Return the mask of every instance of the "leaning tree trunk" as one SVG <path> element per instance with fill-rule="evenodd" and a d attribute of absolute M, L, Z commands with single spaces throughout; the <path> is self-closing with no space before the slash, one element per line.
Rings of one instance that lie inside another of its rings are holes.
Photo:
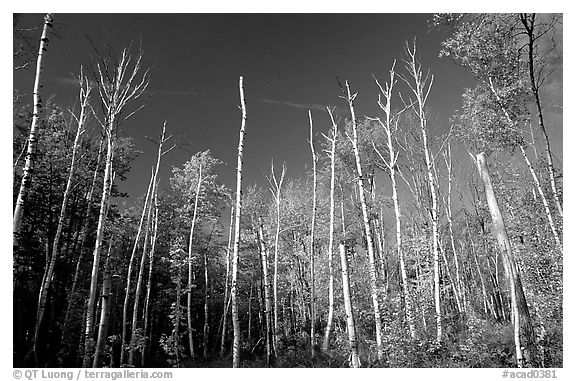
<path fill-rule="evenodd" d="M 539 126 L 544 137 L 546 152 L 547 167 L 549 176 L 550 184 L 556 207 L 561 217 L 563 216 L 563 210 L 558 193 L 555 178 L 555 171 L 552 160 L 552 156 L 549 139 L 545 126 L 542 109 L 539 91 L 541 85 L 536 77 L 535 70 L 535 57 L 534 46 L 536 39 L 540 37 L 535 36 L 534 32 L 535 14 L 521 14 L 520 16 L 522 24 L 524 25 L 528 39 L 528 64 L 530 77 L 530 81 L 532 92 L 537 109 Z"/>
<path fill-rule="evenodd" d="M 358 191 L 361 205 L 364 228 L 367 241 L 367 248 L 369 259 L 369 266 L 371 293 L 375 322 L 376 339 L 378 360 L 381 361 L 384 357 L 381 333 L 381 320 L 379 304 L 377 293 L 377 281 L 375 261 L 373 239 L 369 221 L 368 211 L 364 193 L 363 175 L 358 146 L 358 135 L 353 102 L 357 94 L 352 95 L 347 81 L 346 80 L 347 99 L 351 113 L 351 120 L 353 131 L 353 135 L 350 139 L 353 147 L 355 157 L 357 176 L 358 174 Z"/>
<path fill-rule="evenodd" d="M 37 58 L 36 73 L 33 91 L 33 103 L 34 105 L 30 132 L 28 140 L 27 149 L 19 193 L 16 202 L 13 217 L 13 242 L 14 252 L 18 245 L 18 238 L 20 231 L 25 205 L 25 199 L 30 188 L 33 166 L 34 156 L 36 151 L 38 130 L 43 106 L 40 91 L 43 85 L 42 83 L 43 63 L 49 40 L 48 36 L 53 20 L 49 12 L 44 18 L 44 24 Z"/>
<path fill-rule="evenodd" d="M 315 334 L 316 312 L 316 305 L 315 301 L 316 297 L 315 290 L 315 271 L 314 264 L 315 250 L 314 235 L 315 231 L 316 205 L 317 181 L 316 174 L 316 163 L 317 159 L 314 147 L 313 134 L 313 128 L 311 111 L 309 109 L 310 137 L 309 141 L 312 155 L 313 167 L 313 200 L 312 213 L 310 245 L 310 278 L 311 322 L 310 334 L 311 356 L 315 357 Z"/>
<path fill-rule="evenodd" d="M 328 112 L 332 122 L 331 137 L 324 136 L 331 144 L 331 148 L 328 154 L 331 160 L 330 195 L 330 212 L 329 233 L 328 252 L 327 250 L 328 260 L 329 281 L 328 290 L 328 300 L 329 304 L 327 322 L 325 334 L 322 348 L 324 352 L 327 352 L 329 344 L 333 321 L 334 309 L 334 280 L 333 257 L 334 230 L 335 210 L 334 200 L 335 178 L 335 157 L 337 133 L 337 125 L 334 120 L 331 109 L 327 107 Z"/>
<path fill-rule="evenodd" d="M 125 364 L 125 348 L 128 344 L 127 337 L 127 324 L 128 314 L 129 298 L 130 294 L 132 273 L 136 258 L 136 253 L 139 242 L 144 220 L 148 206 L 148 203 L 152 200 L 151 191 L 153 186 L 154 174 L 152 172 L 142 212 L 131 255 L 127 271 L 125 297 L 123 306 L 122 325 L 122 343 L 120 359 L 120 364 L 121 366 Z"/>
<path fill-rule="evenodd" d="M 356 336 L 356 332 L 354 316 L 352 303 L 350 295 L 350 289 L 348 267 L 345 246 L 343 242 L 340 242 L 339 247 L 342 271 L 342 277 L 343 295 L 345 307 L 347 327 L 350 350 L 351 351 L 350 358 L 350 366 L 354 368 L 359 368 L 361 365 L 358 350 L 358 344 Z"/>
<path fill-rule="evenodd" d="M 78 295 L 77 288 L 84 256 L 87 236 L 91 218 L 93 205 L 92 201 L 100 167 L 104 139 L 101 138 L 98 151 L 96 164 L 91 185 L 85 199 L 87 204 L 85 214 L 80 240 L 80 245 L 78 250 L 79 254 L 71 287 L 68 295 L 67 307 L 62 330 L 62 337 L 61 342 L 65 345 L 69 344 L 70 326 L 73 310 L 77 309 L 76 305 L 79 304 L 80 295 Z"/>
<path fill-rule="evenodd" d="M 59 248 L 59 244 L 66 215 L 66 210 L 69 197 L 73 187 L 72 183 L 74 176 L 76 165 L 76 157 L 82 134 L 84 131 L 85 122 L 88 110 L 87 111 L 89 97 L 91 89 L 90 85 L 86 80 L 86 87 L 84 90 L 84 84 L 85 78 L 81 71 L 80 78 L 80 83 L 81 87 L 80 94 L 81 109 L 79 118 L 77 120 L 78 124 L 75 139 L 73 144 L 71 160 L 68 177 L 63 196 L 58 223 L 54 239 L 52 245 L 52 251 L 50 259 L 46 266 L 39 294 L 32 346 L 32 350 L 35 354 L 36 350 L 40 327 L 44 315 L 48 294 L 52 281 L 54 269 L 58 255 Z"/>
<path fill-rule="evenodd" d="M 522 144 L 519 145 L 520 150 L 529 170 L 539 194 L 546 213 L 547 219 L 558 249 L 562 251 L 562 243 L 560 239 L 555 225 L 552 216 L 548 203 L 543 191 L 540 181 L 528 156 Z M 490 89 L 495 97 L 499 106 L 506 117 L 510 125 L 514 126 L 515 124 L 508 110 L 503 103 L 493 83 L 492 78 L 489 78 Z"/>
<path fill-rule="evenodd" d="M 241 202 L 242 189 L 241 185 L 243 145 L 247 115 L 244 97 L 243 84 L 243 77 L 240 76 L 239 81 L 240 99 L 241 103 L 242 117 L 239 141 L 238 149 L 237 166 L 236 191 L 235 220 L 235 234 L 233 250 L 232 267 L 231 295 L 232 305 L 232 317 L 234 334 L 233 345 L 233 367 L 236 368 L 240 366 L 240 326 L 238 309 L 237 286 L 238 260 L 240 237 L 240 224 Z"/>
<path fill-rule="evenodd" d="M 525 365 L 530 365 L 531 360 L 536 357 L 533 356 L 534 348 L 532 324 L 522 285 L 521 279 L 508 237 L 506 229 L 497 201 L 486 164 L 485 154 L 483 152 L 476 155 L 476 162 L 478 171 L 484 185 L 487 201 L 493 224 L 493 230 L 509 279 L 512 315 L 512 319 L 514 324 L 514 338 L 515 342 L 517 366 L 522 367 Z M 523 352 L 523 347 L 527 349 L 525 355 Z"/>
<path fill-rule="evenodd" d="M 109 244 L 108 255 L 107 253 L 105 264 L 101 300 L 101 314 L 97 341 L 94 354 L 93 367 L 96 368 L 100 366 L 107 338 L 108 329 L 109 325 L 110 309 L 111 283 L 111 276 L 109 263 L 112 246 L 112 239 Z"/>

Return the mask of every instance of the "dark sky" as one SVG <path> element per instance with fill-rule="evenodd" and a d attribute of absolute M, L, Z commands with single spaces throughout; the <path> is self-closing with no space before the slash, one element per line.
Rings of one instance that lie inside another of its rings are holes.
<path fill-rule="evenodd" d="M 55 15 L 58 38 L 52 39 L 46 59 L 45 94 L 56 93 L 61 103 L 70 104 L 76 98 L 77 90 L 68 80 L 75 77 L 91 49 L 86 34 L 99 45 L 105 42 L 118 49 L 128 45 L 132 41 L 136 48 L 141 40 L 146 64 L 153 67 L 149 90 L 152 95 L 150 103 L 123 127 L 122 134 L 134 137 L 137 149 L 145 152 L 133 163 L 131 172 L 119 188 L 135 196 L 146 191 L 151 167 L 156 161 L 156 147 L 145 139 L 145 135 L 158 137 L 165 119 L 168 132 L 177 140 L 192 143 L 184 150 L 174 150 L 164 158 L 161 168 L 162 189 L 167 186 L 171 166 L 183 164 L 196 151 L 210 149 L 215 156 L 228 164 L 221 168 L 221 180 L 231 188 L 235 188 L 235 168 L 240 121 L 238 77 L 243 74 L 248 116 L 246 129 L 244 167 L 244 184 L 265 183 L 264 175 L 269 173 L 271 158 L 279 165 L 285 160 L 289 176 L 301 175 L 312 162 L 307 140 L 309 131 L 307 109 L 312 108 L 318 150 L 321 133 L 328 130 L 329 122 L 325 104 L 345 109 L 336 78 L 350 81 L 352 90 L 359 92 L 356 103 L 358 115 L 376 115 L 378 91 L 371 74 L 385 81 L 393 60 L 402 58 L 404 43 L 416 37 L 418 54 L 425 68 L 429 68 L 435 77 L 429 105 L 437 113 L 436 132 L 445 132 L 448 118 L 460 104 L 462 89 L 473 84 L 468 74 L 448 60 L 438 58 L 440 43 L 446 36 L 427 27 L 431 15 L 415 14 L 89 14 Z M 30 95 L 33 83 L 33 70 L 14 73 L 14 86 Z M 42 15 L 26 15 L 26 25 L 41 25 Z"/>

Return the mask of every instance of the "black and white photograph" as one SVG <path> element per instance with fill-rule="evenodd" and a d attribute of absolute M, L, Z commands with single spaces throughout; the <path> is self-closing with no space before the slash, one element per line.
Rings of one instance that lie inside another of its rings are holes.
<path fill-rule="evenodd" d="M 429 13 L 337 12 L 321 8 L 316 12 L 236 12 L 145 12 L 108 9 L 107 13 L 40 13 L 51 9 L 48 2 L 34 12 L 13 12 L 12 103 L 12 359 L 13 379 L 170 378 L 175 368 L 461 368 L 495 368 L 490 379 L 525 378 L 565 378 L 564 336 L 563 13 L 514 13 L 532 9 L 527 4 L 502 13 Z"/>

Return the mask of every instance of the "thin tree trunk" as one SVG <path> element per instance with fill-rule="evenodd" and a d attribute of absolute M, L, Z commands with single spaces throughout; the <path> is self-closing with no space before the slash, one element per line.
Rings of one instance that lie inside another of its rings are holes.
<path fill-rule="evenodd" d="M 112 164 L 114 147 L 113 128 L 115 122 L 113 118 L 109 122 L 107 130 L 107 150 L 106 163 L 104 175 L 104 180 L 96 238 L 95 247 L 93 255 L 93 263 L 91 275 L 90 288 L 87 309 L 85 331 L 85 345 L 83 363 L 84 368 L 89 367 L 93 345 L 93 338 L 94 309 L 96 302 L 96 295 L 100 258 L 100 254 L 106 221 L 106 214 L 108 206 L 110 193 L 112 186 Z"/>
<path fill-rule="evenodd" d="M 384 122 L 379 120 L 380 124 L 386 132 L 389 161 L 385 160 L 384 156 L 378 151 L 373 143 L 374 148 L 382 160 L 385 164 L 389 171 L 392 187 L 392 195 L 394 208 L 396 227 L 396 250 L 399 261 L 403 296 L 405 306 L 406 320 L 408 324 L 411 341 L 416 339 L 416 334 L 406 269 L 404 255 L 402 248 L 401 217 L 396 179 L 396 163 L 398 158 L 399 152 L 395 150 L 392 141 L 392 127 L 393 129 L 391 108 L 392 96 L 392 91 L 395 83 L 394 79 L 395 75 L 395 61 L 390 71 L 390 81 L 386 86 L 386 90 L 376 81 L 381 93 L 385 98 L 385 104 L 384 104 L 379 93 L 378 105 L 384 111 L 386 118 Z M 386 281 L 388 286 L 388 275 Z M 394 128 L 397 130 L 397 123 Z M 399 120 L 397 115 L 396 122 Z"/>
<path fill-rule="evenodd" d="M 262 276 L 264 288 L 265 307 L 266 333 L 266 365 L 270 366 L 274 359 L 274 351 L 272 341 L 272 331 L 273 327 L 272 322 L 272 306 L 270 294 L 270 287 L 268 279 L 268 269 L 267 250 L 265 242 L 265 238 L 263 232 L 263 226 L 261 221 L 259 221 L 258 232 L 258 238 L 260 249 L 260 255 L 262 272 Z"/>
<path fill-rule="evenodd" d="M 149 321 L 152 280 L 154 268 L 154 258 L 158 229 L 158 214 L 157 191 L 157 184 L 154 188 L 154 217 L 153 234 L 150 255 L 148 278 L 145 301 L 144 316 L 144 326 L 143 335 L 146 340 L 142 349 L 141 366 L 144 367 L 146 360 L 147 350 L 149 346 L 152 335 L 147 336 Z"/>
<path fill-rule="evenodd" d="M 370 280 L 372 303 L 374 312 L 376 337 L 377 351 L 378 360 L 381 361 L 384 357 L 381 333 L 381 321 L 379 305 L 377 293 L 377 282 L 373 240 L 369 220 L 367 207 L 364 192 L 363 176 L 358 145 L 358 137 L 356 121 L 353 102 L 357 94 L 352 95 L 347 81 L 346 80 L 347 99 L 351 113 L 351 120 L 353 131 L 353 135 L 350 139 L 353 147 L 356 164 L 356 169 L 358 177 L 358 190 L 361 206 L 363 219 L 364 229 L 367 241 L 367 248 L 369 259 L 369 264 Z"/>
<path fill-rule="evenodd" d="M 49 33 L 53 21 L 52 16 L 49 12 L 44 18 L 44 23 L 38 53 L 35 78 L 33 92 L 33 110 L 31 126 L 25 158 L 25 162 L 19 191 L 13 215 L 13 243 L 14 253 L 18 246 L 18 242 L 25 205 L 25 201 L 31 182 L 34 158 L 36 151 L 38 130 L 43 106 L 40 91 L 43 85 L 43 62 L 48 45 L 49 39 Z"/>
<path fill-rule="evenodd" d="M 109 263 L 111 248 L 112 250 L 112 239 L 109 243 L 108 253 L 106 257 L 102 289 L 101 302 L 101 314 L 97 341 L 94 354 L 93 367 L 96 368 L 100 366 L 107 338 L 108 329 L 109 325 L 110 309 L 111 283 L 111 276 Z"/>
<path fill-rule="evenodd" d="M 123 306 L 122 325 L 122 343 L 120 359 L 120 364 L 121 366 L 125 364 L 125 349 L 128 343 L 127 338 L 127 321 L 131 282 L 132 272 L 136 258 L 136 252 L 138 245 L 149 201 L 152 199 L 151 191 L 153 186 L 154 176 L 154 172 L 152 172 L 141 216 L 129 263 L 127 271 L 125 297 Z"/>
<path fill-rule="evenodd" d="M 173 341 L 175 349 L 176 367 L 179 368 L 180 364 L 179 334 L 180 316 L 180 310 L 181 304 L 180 306 L 181 292 L 181 280 L 180 269 L 177 269 L 176 295 L 175 310 L 175 317 L 174 332 Z"/>
<path fill-rule="evenodd" d="M 440 293 L 440 264 L 438 244 L 438 210 L 436 188 L 433 176 L 433 162 L 429 151 L 427 131 L 427 120 L 425 108 L 427 99 L 433 82 L 433 77 L 423 77 L 422 73 L 421 66 L 416 59 L 416 46 L 411 50 L 407 45 L 406 49 L 409 59 L 406 63 L 407 70 L 414 81 L 414 84 L 409 84 L 416 98 L 417 106 L 415 110 L 418 115 L 423 142 L 423 146 L 428 178 L 428 183 L 432 199 L 431 214 L 433 255 L 434 269 L 434 295 L 436 322 L 436 338 L 437 342 L 442 342 L 442 317 Z"/>
<path fill-rule="evenodd" d="M 555 241 L 558 248 L 562 251 L 562 244 L 555 226 L 548 203 L 537 175 L 531 162 L 522 144 L 520 144 L 519 147 L 533 179 L 539 194 L 546 213 L 547 219 Z M 514 126 L 515 124 L 505 106 L 503 105 L 499 95 L 494 86 L 493 82 L 491 78 L 489 80 L 490 88 L 498 103 L 498 104 L 505 115 L 507 119 L 511 126 Z"/>
<path fill-rule="evenodd" d="M 36 350 L 39 332 L 45 310 L 47 298 L 52 281 L 54 269 L 59 250 L 59 245 L 66 214 L 66 210 L 70 194 L 72 190 L 72 182 L 74 177 L 76 164 L 76 157 L 81 138 L 84 128 L 87 112 L 88 102 L 91 90 L 91 86 L 86 81 L 86 88 L 84 89 L 85 78 L 81 71 L 80 78 L 80 82 L 81 86 L 80 95 L 81 108 L 80 115 L 77 121 L 78 122 L 76 134 L 72 149 L 71 161 L 66 185 L 63 196 L 56 232 L 52 243 L 52 247 L 50 259 L 46 266 L 39 294 L 32 346 L 34 353 Z"/>
<path fill-rule="evenodd" d="M 534 101 L 537 107 L 539 125 L 545 141 L 547 165 L 550 183 L 557 210 L 561 217 L 563 216 L 563 212 L 558 193 L 554 174 L 555 170 L 553 165 L 550 144 L 548 135 L 546 131 L 544 121 L 539 93 L 539 89 L 540 85 L 535 75 L 534 60 L 535 57 L 534 46 L 536 39 L 534 32 L 535 14 L 521 14 L 520 16 L 522 24 L 524 25 L 528 39 L 528 64 L 530 76 L 531 89 L 534 97 Z"/>
<path fill-rule="evenodd" d="M 278 182 L 275 177 L 273 161 L 272 161 L 271 176 L 273 182 L 269 180 L 271 186 L 270 190 L 274 198 L 276 206 L 276 231 L 275 238 L 274 261 L 273 288 L 273 301 L 274 321 L 273 342 L 274 352 L 276 352 L 279 332 L 278 325 L 278 297 L 277 293 L 278 289 L 277 285 L 278 283 L 278 251 L 279 245 L 280 223 L 280 206 L 281 200 L 280 196 L 281 188 L 285 174 L 286 167 L 283 165 L 280 179 Z"/>
<path fill-rule="evenodd" d="M 492 185 L 489 173 L 486 164 L 485 154 L 483 152 L 476 155 L 476 161 L 479 174 L 484 184 L 487 201 L 490 211 L 494 228 L 493 231 L 509 277 L 511 302 L 512 314 L 514 326 L 514 336 L 516 352 L 516 358 L 518 367 L 522 367 L 529 364 L 532 357 L 533 347 L 533 332 L 531 320 L 524 294 L 520 277 L 505 226 Z M 526 359 L 522 349 L 522 344 L 527 348 L 528 359 Z M 521 323 L 523 326 L 522 328 L 523 344 L 521 336 Z"/>
<path fill-rule="evenodd" d="M 251 342 L 251 336 L 252 316 L 252 307 L 253 287 L 253 283 L 251 280 L 250 284 L 250 288 L 248 304 L 248 329 L 247 338 L 249 345 Z"/>
<path fill-rule="evenodd" d="M 315 273 L 314 263 L 315 255 L 315 247 L 314 236 L 315 232 L 316 210 L 317 206 L 316 205 L 317 181 L 316 174 L 316 155 L 314 147 L 313 132 L 313 127 L 311 111 L 308 111 L 309 116 L 310 130 L 310 137 L 309 141 L 311 149 L 313 164 L 313 203 L 312 210 L 311 233 L 310 242 L 311 240 L 310 253 L 310 274 L 311 278 L 310 282 L 311 286 L 310 290 L 311 294 L 310 296 L 311 302 L 311 323 L 310 334 L 311 356 L 315 358 L 315 334 L 316 312 Z"/>
<path fill-rule="evenodd" d="M 220 343 L 220 355 L 221 359 L 224 355 L 225 349 L 226 334 L 228 312 L 230 303 L 228 283 L 230 272 L 230 252 L 232 241 L 232 236 L 234 220 L 234 208 L 231 204 L 230 221 L 228 243 L 226 253 L 226 268 L 225 289 L 222 324 L 222 329 Z"/>
<path fill-rule="evenodd" d="M 334 280 L 333 257 L 335 213 L 334 197 L 335 185 L 335 158 L 337 131 L 337 125 L 334 120 L 331 109 L 327 107 L 328 112 L 332 122 L 331 137 L 324 136 L 331 144 L 331 148 L 328 154 L 331 160 L 330 195 L 330 212 L 329 233 L 328 252 L 327 250 L 329 277 L 328 296 L 329 308 L 326 328 L 322 350 L 327 353 L 329 344 L 333 321 L 334 309 Z"/>
<path fill-rule="evenodd" d="M 192 280 L 193 276 L 192 255 L 193 234 L 194 234 L 199 198 L 202 182 L 202 163 L 200 163 L 197 187 L 195 197 L 194 209 L 193 214 L 189 238 L 188 255 L 188 274 L 187 297 L 187 314 L 188 336 L 188 344 L 191 358 L 194 359 L 195 355 L 193 341 L 192 314 Z"/>
<path fill-rule="evenodd" d="M 350 288 L 348 270 L 348 264 L 346 256 L 345 246 L 343 242 L 340 242 L 339 247 L 342 271 L 342 275 L 343 295 L 345 307 L 349 344 L 351 353 L 350 356 L 350 366 L 353 368 L 357 368 L 361 367 L 360 359 L 358 353 L 358 347 L 353 309 L 350 293 Z"/>
<path fill-rule="evenodd" d="M 238 309 L 237 292 L 238 255 L 239 254 L 240 232 L 241 195 L 242 191 L 241 183 L 243 144 L 247 115 L 244 97 L 243 84 L 243 77 L 240 76 L 239 81 L 240 99 L 241 103 L 242 117 L 238 149 L 237 170 L 236 193 L 235 218 L 235 231 L 234 248 L 232 262 L 232 280 L 231 287 L 232 309 L 232 317 L 234 334 L 233 345 L 233 367 L 236 368 L 240 366 L 240 329 Z"/>

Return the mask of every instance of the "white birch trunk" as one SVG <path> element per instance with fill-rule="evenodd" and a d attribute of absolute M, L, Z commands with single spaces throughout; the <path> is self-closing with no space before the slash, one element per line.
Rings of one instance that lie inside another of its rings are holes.
<path fill-rule="evenodd" d="M 242 159 L 244 138 L 247 115 L 244 97 L 243 82 L 243 77 L 240 76 L 239 81 L 240 99 L 241 103 L 242 117 L 238 149 L 237 168 L 236 191 L 235 220 L 235 234 L 233 250 L 232 267 L 231 297 L 232 303 L 232 315 L 234 335 L 233 344 L 233 368 L 240 367 L 240 329 L 238 309 L 237 286 L 238 260 L 240 237 L 240 220 L 241 206 L 242 188 L 241 184 L 242 176 Z"/>
<path fill-rule="evenodd" d="M 363 175 L 358 146 L 358 136 L 353 101 L 357 94 L 352 95 L 347 81 L 346 80 L 347 99 L 351 113 L 351 120 L 353 131 L 353 135 L 350 139 L 353 147 L 355 157 L 357 176 L 358 174 L 358 190 L 361 206 L 363 219 L 364 229 L 367 241 L 367 248 L 369 260 L 370 283 L 372 302 L 374 312 L 376 336 L 377 352 L 379 362 L 384 358 L 381 331 L 381 321 L 377 291 L 377 281 L 375 261 L 373 239 L 370 226 L 364 191 Z"/>
<path fill-rule="evenodd" d="M 331 144 L 331 148 L 328 154 L 330 158 L 331 162 L 330 193 L 330 212 L 329 233 L 328 252 L 327 250 L 328 261 L 329 279 L 328 292 L 329 306 L 327 322 L 324 339 L 322 350 L 327 353 L 329 344 L 333 321 L 334 309 L 334 285 L 333 262 L 334 225 L 335 215 L 334 193 L 335 187 L 335 157 L 337 133 L 337 125 L 334 120 L 331 109 L 327 107 L 328 112 L 332 122 L 331 137 L 325 137 Z"/>
<path fill-rule="evenodd" d="M 314 147 L 313 132 L 313 127 L 311 111 L 309 109 L 310 136 L 309 141 L 312 155 L 313 165 L 313 200 L 312 213 L 310 247 L 310 274 L 311 278 L 310 282 L 311 314 L 310 342 L 311 348 L 311 356 L 315 358 L 315 334 L 316 312 L 315 275 L 314 261 L 315 257 L 315 246 L 314 239 L 316 215 L 316 197 L 317 189 L 316 166 L 316 155 Z"/>
<path fill-rule="evenodd" d="M 43 85 L 42 80 L 43 67 L 43 62 L 48 45 L 50 29 L 53 21 L 50 12 L 44 18 L 44 24 L 40 42 L 37 60 L 35 81 L 33 91 L 33 112 L 30 132 L 28 140 L 22 179 L 13 215 L 13 244 L 14 250 L 18 245 L 18 238 L 20 231 L 25 205 L 25 201 L 31 182 L 34 157 L 36 150 L 38 129 L 43 106 L 40 91 Z"/>
<path fill-rule="evenodd" d="M 59 248 L 59 244 L 65 219 L 67 206 L 69 197 L 72 190 L 72 183 L 74 176 L 76 165 L 76 157 L 82 134 L 84 131 L 85 120 L 88 112 L 87 110 L 91 87 L 81 72 L 80 77 L 80 83 L 81 87 L 80 94 L 81 109 L 79 118 L 77 120 L 78 124 L 72 151 L 71 161 L 66 185 L 63 196 L 58 223 L 52 246 L 52 250 L 50 259 L 46 266 L 39 294 L 32 347 L 35 353 L 37 344 L 40 327 L 43 318 L 47 300 L 48 292 L 52 281 L 54 269 L 58 255 Z M 86 82 L 86 88 L 83 87 Z"/>
<path fill-rule="evenodd" d="M 195 197 L 194 208 L 190 232 L 188 250 L 188 274 L 187 297 L 187 314 L 188 336 L 188 344 L 191 357 L 193 360 L 195 356 L 193 340 L 192 313 L 191 309 L 192 305 L 192 283 L 193 277 L 192 254 L 193 235 L 194 233 L 198 207 L 199 198 L 202 182 L 202 163 L 200 163 L 197 187 Z"/>
<path fill-rule="evenodd" d="M 353 309 L 350 292 L 350 288 L 348 270 L 348 264 L 345 250 L 345 246 L 342 241 L 339 245 L 342 273 L 342 277 L 343 295 L 345 307 L 347 327 L 350 350 L 351 351 L 350 358 L 350 367 L 355 368 L 361 367 L 360 358 L 358 352 L 358 344 L 356 336 L 355 320 L 354 319 Z"/>

